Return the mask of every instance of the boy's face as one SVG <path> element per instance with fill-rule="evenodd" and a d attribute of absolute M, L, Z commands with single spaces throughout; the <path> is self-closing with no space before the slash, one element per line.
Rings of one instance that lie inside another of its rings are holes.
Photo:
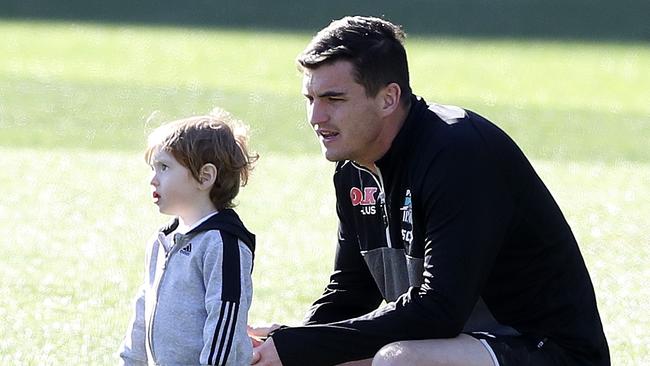
<path fill-rule="evenodd" d="M 199 202 L 205 197 L 199 188 L 199 182 L 193 177 L 188 169 L 179 163 L 171 153 L 167 151 L 156 149 L 151 159 L 150 165 L 152 169 L 152 177 L 150 183 L 154 189 L 152 194 L 154 202 L 159 208 L 160 213 L 186 218 L 195 216 L 195 208 L 200 206 Z"/>

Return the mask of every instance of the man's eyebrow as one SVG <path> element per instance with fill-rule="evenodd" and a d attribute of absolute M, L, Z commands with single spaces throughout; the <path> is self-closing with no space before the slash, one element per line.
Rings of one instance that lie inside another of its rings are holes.
<path fill-rule="evenodd" d="M 327 91 L 325 92 L 320 94 L 317 96 L 322 98 L 325 97 L 338 97 L 346 94 L 345 92 L 341 91 Z"/>

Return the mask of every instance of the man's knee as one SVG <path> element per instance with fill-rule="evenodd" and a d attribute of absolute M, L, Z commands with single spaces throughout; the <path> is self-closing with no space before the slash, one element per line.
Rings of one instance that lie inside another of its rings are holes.
<path fill-rule="evenodd" d="M 404 342 L 395 342 L 384 346 L 376 353 L 372 361 L 372 366 L 384 366 L 407 365 L 410 363 L 410 354 L 408 345 Z"/>
<path fill-rule="evenodd" d="M 471 365 L 492 366 L 493 364 L 491 356 L 482 344 L 477 340 L 467 335 L 461 335 L 455 338 L 445 339 L 415 340 L 394 342 L 383 347 L 377 352 L 372 361 L 372 366 L 419 365 L 435 366 L 438 365 Z"/>

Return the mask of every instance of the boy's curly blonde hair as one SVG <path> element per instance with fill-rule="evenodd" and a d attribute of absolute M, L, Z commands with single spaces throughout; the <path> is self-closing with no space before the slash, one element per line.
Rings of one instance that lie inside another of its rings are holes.
<path fill-rule="evenodd" d="M 246 185 L 254 163 L 260 156 L 248 152 L 248 128 L 240 121 L 233 118 L 229 113 L 224 110 L 217 108 L 207 115 L 201 116 L 195 116 L 167 123 L 156 129 L 149 135 L 147 147 L 144 156 L 146 162 L 150 164 L 153 155 L 156 150 L 167 151 L 173 155 L 177 161 L 189 170 L 195 180 L 200 181 L 199 177 L 201 168 L 208 163 L 214 164 L 217 169 L 217 175 L 216 180 L 210 192 L 210 199 L 218 210 L 234 207 L 233 200 L 237 196 L 240 187 Z"/>

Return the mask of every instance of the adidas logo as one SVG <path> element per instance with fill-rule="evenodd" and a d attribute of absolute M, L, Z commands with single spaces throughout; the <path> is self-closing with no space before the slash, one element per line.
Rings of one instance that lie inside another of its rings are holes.
<path fill-rule="evenodd" d="M 190 255 L 192 248 L 192 244 L 190 243 L 184 247 L 180 250 L 180 253 L 186 255 Z"/>

